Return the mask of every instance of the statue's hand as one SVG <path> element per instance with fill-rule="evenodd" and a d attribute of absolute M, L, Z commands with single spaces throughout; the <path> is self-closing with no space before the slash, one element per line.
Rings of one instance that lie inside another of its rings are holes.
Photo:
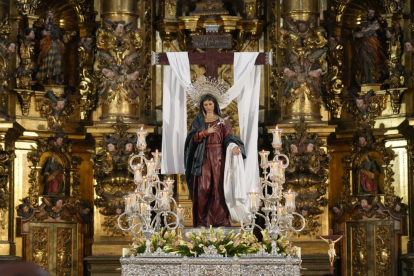
<path fill-rule="evenodd" d="M 218 129 L 217 125 L 214 125 L 210 127 L 207 129 L 208 134 L 210 134 L 216 132 L 217 132 Z"/>
<path fill-rule="evenodd" d="M 241 154 L 240 153 L 240 147 L 234 147 L 232 150 L 232 154 L 237 155 Z"/>

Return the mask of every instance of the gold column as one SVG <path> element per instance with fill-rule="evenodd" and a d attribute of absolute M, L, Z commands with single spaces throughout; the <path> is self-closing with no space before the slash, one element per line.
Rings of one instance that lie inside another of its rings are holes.
<path fill-rule="evenodd" d="M 132 22 L 132 28 L 137 28 L 138 10 L 138 5 L 136 0 L 106 0 L 101 2 L 101 25 L 104 26 L 104 21 L 107 19 L 114 21 L 124 21 L 127 23 Z M 100 118 L 101 123 L 109 123 L 113 124 L 116 120 L 117 117 L 123 117 L 125 122 L 133 123 L 137 121 L 139 117 L 139 106 L 136 104 L 131 104 L 124 100 L 123 98 L 120 105 L 117 103 L 118 99 L 114 99 L 114 100 L 107 104 L 102 105 L 101 111 L 102 111 Z"/>

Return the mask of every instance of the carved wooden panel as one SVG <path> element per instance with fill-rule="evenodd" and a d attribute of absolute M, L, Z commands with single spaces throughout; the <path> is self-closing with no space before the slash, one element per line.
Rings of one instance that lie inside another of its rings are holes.
<path fill-rule="evenodd" d="M 396 267 L 393 261 L 394 257 L 394 238 L 393 221 L 361 221 L 359 222 L 348 222 L 347 225 L 347 267 L 348 275 L 357 276 L 391 276 L 396 275 Z"/>
<path fill-rule="evenodd" d="M 47 270 L 52 276 L 56 275 L 63 276 L 78 276 L 78 253 L 77 224 L 51 223 L 30 223 L 29 248 L 29 254 L 27 257 L 28 261 L 31 261 Z"/>

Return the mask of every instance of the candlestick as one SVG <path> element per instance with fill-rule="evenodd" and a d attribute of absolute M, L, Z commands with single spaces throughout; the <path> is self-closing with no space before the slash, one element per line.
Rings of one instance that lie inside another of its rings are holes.
<path fill-rule="evenodd" d="M 177 209 L 177 213 L 178 217 L 180 220 L 184 220 L 184 208 L 179 205 L 179 207 Z"/>
<path fill-rule="evenodd" d="M 255 209 L 256 207 L 257 209 L 257 193 L 258 192 L 254 191 L 250 193 L 249 193 L 251 197 L 251 208 Z"/>
<path fill-rule="evenodd" d="M 135 184 L 138 184 L 142 182 L 142 165 L 140 164 L 138 164 L 134 166 L 134 180 Z"/>
<path fill-rule="evenodd" d="M 270 169 L 270 176 L 273 181 L 278 175 L 278 164 L 279 166 L 278 162 L 274 161 L 270 161 L 269 163 Z"/>
<path fill-rule="evenodd" d="M 161 167 L 161 159 L 162 153 L 157 151 L 159 150 L 158 149 L 154 152 L 152 152 L 152 153 L 154 160 L 156 168 L 156 169 L 160 169 Z"/>
<path fill-rule="evenodd" d="M 147 130 L 143 129 L 143 127 L 140 127 L 142 128 L 136 131 L 137 135 L 137 146 L 140 150 L 144 150 L 146 147 L 147 146 L 145 138 L 147 134 Z"/>
<path fill-rule="evenodd" d="M 295 198 L 297 194 L 298 193 L 292 192 L 289 189 L 289 191 L 284 193 L 285 201 L 285 207 L 288 212 L 292 212 L 296 209 L 295 202 Z"/>
<path fill-rule="evenodd" d="M 268 160 L 268 156 L 270 152 L 268 151 L 266 151 L 262 150 L 259 154 L 261 158 L 261 164 L 260 164 L 262 169 L 267 169 L 269 165 L 267 164 L 269 164 Z"/>
<path fill-rule="evenodd" d="M 125 201 L 125 212 L 130 212 L 131 210 L 131 206 L 130 202 L 131 204 L 131 199 L 129 195 L 127 195 L 124 197 Z"/>
<path fill-rule="evenodd" d="M 170 191 L 168 192 L 173 192 L 173 185 L 175 181 L 176 180 L 171 180 L 169 176 L 168 180 L 165 181 L 168 189 Z"/>
<path fill-rule="evenodd" d="M 278 149 L 281 148 L 282 144 L 281 134 L 282 134 L 283 129 L 279 129 L 277 125 L 276 128 L 270 131 L 273 135 L 273 140 L 272 145 L 273 147 Z"/>
<path fill-rule="evenodd" d="M 151 161 L 147 161 L 147 177 L 152 177 L 154 175 L 155 171 L 155 163 L 153 159 L 149 160 Z"/>
<path fill-rule="evenodd" d="M 168 190 L 166 189 L 165 188 L 162 192 L 162 196 L 161 205 L 167 205 L 169 204 L 168 197 Z"/>

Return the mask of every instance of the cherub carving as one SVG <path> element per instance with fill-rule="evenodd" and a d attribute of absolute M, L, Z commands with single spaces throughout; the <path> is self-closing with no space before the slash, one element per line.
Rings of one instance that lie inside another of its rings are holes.
<path fill-rule="evenodd" d="M 133 103 L 137 103 L 139 99 L 138 96 L 138 81 L 140 63 L 139 62 L 139 50 L 142 45 L 142 41 L 137 29 L 131 29 L 132 22 L 126 23 L 123 21 L 117 21 L 105 20 L 106 29 L 100 28 L 97 32 L 97 45 L 98 51 L 95 59 L 94 68 L 94 73 L 98 80 L 99 104 L 107 104 L 116 99 L 119 103 L 123 100 Z"/>
<path fill-rule="evenodd" d="M 45 95 L 46 99 L 43 100 L 40 104 L 40 111 L 42 115 L 46 116 L 48 123 L 49 128 L 56 130 L 61 130 L 65 124 L 68 117 L 74 112 L 74 108 L 72 104 L 69 99 L 71 94 L 69 93 L 63 97 L 58 97 L 54 94 L 52 90 L 48 90 Z"/>

